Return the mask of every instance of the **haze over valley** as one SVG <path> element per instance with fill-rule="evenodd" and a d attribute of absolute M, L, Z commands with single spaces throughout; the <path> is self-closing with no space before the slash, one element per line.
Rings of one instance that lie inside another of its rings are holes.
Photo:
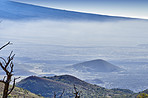
<path fill-rule="evenodd" d="M 138 92 L 143 90 L 148 89 L 148 76 L 147 78 L 148 70 L 148 38 L 147 40 L 148 32 L 148 20 L 140 19 L 110 16 L 84 13 L 48 8 L 32 5 L 26 4 L 6 1 L 2 0 L 1 5 L 11 4 L 13 3 L 15 5 L 8 6 L 12 10 L 5 9 L 4 6 L 0 9 L 0 16 L 1 20 L 0 29 L 0 44 L 2 45 L 7 42 L 10 41 L 14 44 L 1 51 L 1 56 L 6 57 L 12 49 L 16 55 L 15 60 L 15 69 L 14 74 L 20 76 L 28 76 L 32 75 L 43 76 L 50 76 L 59 75 L 70 74 L 94 84 L 108 88 L 120 88 L 129 89 Z M 102 72 L 99 71 L 98 63 L 92 61 L 99 59 L 108 64 L 107 67 L 103 68 L 106 71 Z M 94 66 L 88 65 L 76 68 L 75 65 L 89 63 L 85 61 L 90 61 Z M 18 15 L 14 15 L 18 13 L 13 13 L 10 11 L 23 11 Z M 52 16 L 49 12 L 53 12 L 56 17 Z M 19 9 L 18 8 L 21 4 L 23 7 Z M 107 68 L 114 68 L 111 70 L 107 70 Z M 40 10 L 39 12 L 34 10 L 36 9 Z M 26 6 L 31 8 L 25 9 Z M 98 67 L 97 71 L 94 69 Z M 37 14 L 34 17 L 33 14 Z M 86 68 L 86 71 L 82 70 Z M 44 13 L 41 12 L 44 11 Z"/>

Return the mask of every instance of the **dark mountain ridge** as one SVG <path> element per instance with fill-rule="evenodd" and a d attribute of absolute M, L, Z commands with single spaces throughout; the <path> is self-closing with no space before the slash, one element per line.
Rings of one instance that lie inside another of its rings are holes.
<path fill-rule="evenodd" d="M 54 81 L 50 79 L 43 78 L 34 76 L 30 76 L 18 83 L 17 84 L 18 87 L 23 87 L 21 88 L 26 89 L 30 91 L 35 93 L 36 94 L 40 95 L 40 94 L 45 97 L 49 97 L 48 96 L 52 97 L 54 93 L 54 91 L 57 91 L 62 92 L 63 89 L 68 89 L 73 87 L 69 87 L 71 86 L 64 83 L 56 81 Z"/>
<path fill-rule="evenodd" d="M 74 97 L 73 90 L 73 85 L 76 85 L 77 89 L 83 93 L 82 95 L 83 97 L 87 97 L 92 98 L 90 97 L 96 98 L 100 98 L 102 96 L 118 96 L 116 95 L 124 96 L 128 96 L 133 93 L 131 90 L 131 92 L 124 90 L 122 92 L 121 88 L 119 91 L 118 89 L 112 90 L 106 89 L 102 87 L 95 85 L 90 84 L 75 77 L 70 75 L 60 75 L 62 76 L 46 77 L 41 77 L 31 76 L 25 79 L 24 79 L 18 83 L 17 82 L 17 86 L 30 91 L 36 94 L 42 95 L 42 96 L 51 98 L 52 97 L 53 97 L 54 92 L 56 92 L 58 97 L 62 92 L 64 88 L 65 90 L 65 92 L 63 96 L 65 98 L 72 98 Z"/>
<path fill-rule="evenodd" d="M 86 83 L 86 82 L 79 79 L 73 76 L 69 75 L 61 75 L 61 76 L 47 77 L 42 77 L 44 78 L 53 80 L 57 81 L 61 81 L 65 83 L 73 85 L 74 84 L 80 85 L 84 86 Z M 87 84 L 88 84 L 88 83 L 87 82 Z"/>

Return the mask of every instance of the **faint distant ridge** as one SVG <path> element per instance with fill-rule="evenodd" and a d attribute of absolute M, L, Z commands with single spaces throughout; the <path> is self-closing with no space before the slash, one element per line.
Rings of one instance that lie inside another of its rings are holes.
<path fill-rule="evenodd" d="M 61 20 L 70 20 L 77 21 L 75 20 L 81 21 L 79 20 L 88 21 L 111 21 L 128 20 L 135 20 L 136 18 L 121 17 L 113 16 L 102 15 L 96 14 L 86 13 L 70 11 L 57 9 L 50 8 L 44 7 L 28 4 L 22 3 L 11 1 L 5 0 L 1 0 L 0 3 L 0 18 L 5 19 L 15 20 L 26 19 L 44 19 Z"/>
<path fill-rule="evenodd" d="M 116 72 L 124 70 L 122 69 L 121 68 L 114 65 L 104 60 L 100 59 L 95 59 L 97 60 L 93 60 L 80 63 L 72 65 L 71 69 L 72 68 L 76 70 L 82 72 L 80 71 L 85 72 Z"/>
<path fill-rule="evenodd" d="M 148 48 L 148 44 L 139 44 L 136 46 L 141 47 Z"/>

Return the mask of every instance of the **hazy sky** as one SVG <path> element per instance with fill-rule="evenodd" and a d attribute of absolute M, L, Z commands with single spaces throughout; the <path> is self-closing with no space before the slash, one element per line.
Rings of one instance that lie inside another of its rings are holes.
<path fill-rule="evenodd" d="M 135 46 L 139 44 L 147 44 L 148 42 L 148 37 L 147 39 L 148 33 L 148 22 L 146 21 L 129 21 L 109 22 L 68 22 L 44 20 L 39 20 L 37 21 L 19 21 L 21 22 L 15 21 L 3 21 L 0 26 L 0 32 L 4 32 L 5 33 L 0 33 L 0 43 L 4 43 L 10 40 L 14 43 L 33 43 L 53 45 L 80 46 L 131 46 Z"/>
<path fill-rule="evenodd" d="M 82 12 L 93 13 L 109 15 L 118 16 L 132 17 L 139 18 L 144 18 L 148 19 L 148 11 L 147 13 L 148 8 L 147 3 L 148 5 L 148 0 L 12 0 L 14 1 L 18 1 L 25 2 L 33 4 L 41 5 L 42 6 L 55 8 L 69 10 L 77 11 Z"/>

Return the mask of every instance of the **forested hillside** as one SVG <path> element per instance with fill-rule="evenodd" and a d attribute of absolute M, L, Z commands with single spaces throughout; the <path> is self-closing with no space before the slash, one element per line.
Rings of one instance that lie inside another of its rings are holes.
<path fill-rule="evenodd" d="M 57 96 L 61 96 L 60 95 L 63 91 L 65 89 L 64 95 L 63 93 L 64 98 L 69 98 L 69 97 L 73 98 L 74 96 L 74 85 L 80 93 L 81 96 L 87 98 L 93 97 L 94 98 L 100 98 L 105 96 L 115 97 L 120 97 L 122 98 L 123 96 L 126 97 L 130 97 L 133 92 L 129 90 L 123 89 L 106 89 L 102 87 L 95 85 L 90 84 L 77 78 L 73 76 L 67 75 L 61 75 L 63 76 L 46 77 L 41 77 L 31 76 L 23 80 L 18 83 L 17 82 L 17 86 L 30 91 L 36 94 L 39 94 L 45 97 L 53 97 L 53 95 L 56 91 Z"/>

